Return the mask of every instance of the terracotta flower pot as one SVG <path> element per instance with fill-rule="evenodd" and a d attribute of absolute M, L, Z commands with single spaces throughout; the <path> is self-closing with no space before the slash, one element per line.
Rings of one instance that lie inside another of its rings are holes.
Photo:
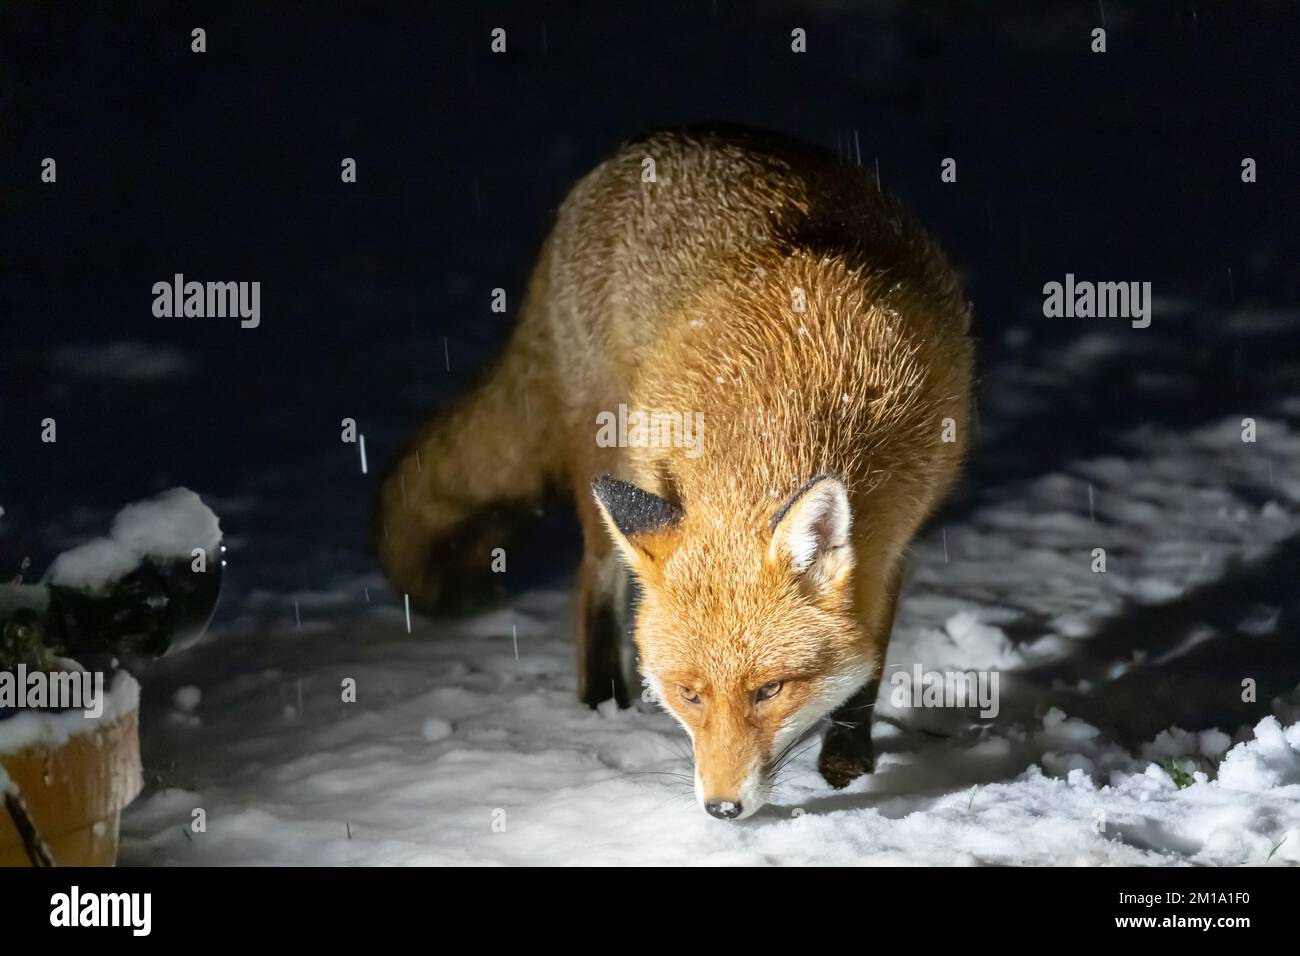
<path fill-rule="evenodd" d="M 5 791 L 0 810 L 0 865 L 102 866 L 115 864 L 121 811 L 140 791 L 143 783 L 138 738 L 138 685 L 128 674 L 115 674 L 101 717 L 88 719 L 79 711 L 26 711 L 0 721 L 0 791 Z"/>

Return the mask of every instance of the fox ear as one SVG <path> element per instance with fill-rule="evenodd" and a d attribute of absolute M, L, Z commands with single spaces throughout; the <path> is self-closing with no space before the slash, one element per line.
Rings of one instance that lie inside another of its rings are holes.
<path fill-rule="evenodd" d="M 815 598 L 833 595 L 846 581 L 854 566 L 854 558 L 850 535 L 852 517 L 847 488 L 842 480 L 832 475 L 822 475 L 813 479 L 797 492 L 773 517 L 771 523 L 772 534 L 768 556 L 770 561 L 787 566 L 801 581 L 806 590 Z"/>
<path fill-rule="evenodd" d="M 643 573 L 665 558 L 672 546 L 675 528 L 684 514 L 680 507 L 635 485 L 605 475 L 595 480 L 592 486 L 593 496 L 611 537 L 631 569 Z"/>

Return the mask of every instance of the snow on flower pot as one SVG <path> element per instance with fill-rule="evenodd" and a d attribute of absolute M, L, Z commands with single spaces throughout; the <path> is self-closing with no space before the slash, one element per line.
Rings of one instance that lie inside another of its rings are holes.
<path fill-rule="evenodd" d="M 140 792 L 142 781 L 138 733 L 139 684 L 115 664 L 117 655 L 154 659 L 197 642 L 212 618 L 221 588 L 221 533 L 216 515 L 189 489 L 175 488 L 120 509 L 108 534 L 59 554 L 40 584 L 0 583 L 0 822 L 0 865 L 112 865 L 116 857 L 120 811 Z M 101 661 L 109 673 L 85 670 Z"/>
<path fill-rule="evenodd" d="M 104 681 L 109 685 L 89 713 L 102 709 L 96 717 L 81 709 L 56 710 L 21 708 L 0 720 L 0 791 L 4 796 L 0 819 L 0 866 L 54 865 L 87 866 L 113 865 L 116 859 L 121 811 L 141 790 L 142 777 L 138 735 L 139 684 L 127 673 L 117 672 Z"/>

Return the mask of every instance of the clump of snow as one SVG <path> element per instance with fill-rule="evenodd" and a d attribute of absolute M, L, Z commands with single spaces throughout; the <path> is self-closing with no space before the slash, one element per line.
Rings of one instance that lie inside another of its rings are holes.
<path fill-rule="evenodd" d="M 983 620 L 980 613 L 969 610 L 961 610 L 948 617 L 941 629 L 934 629 L 918 637 L 916 643 L 914 660 L 922 662 L 927 668 L 955 668 L 963 670 L 986 670 L 1011 669 L 1022 664 L 1022 657 L 1002 629 Z"/>
<path fill-rule="evenodd" d="M 452 733 L 452 726 L 450 722 L 444 719 L 436 717 L 430 717 L 424 721 L 421 727 L 421 736 L 428 741 L 437 741 L 449 737 Z"/>
<path fill-rule="evenodd" d="M 1220 760 L 1232 745 L 1232 738 L 1221 730 L 1211 729 L 1199 732 L 1188 732 L 1176 726 L 1163 731 L 1141 749 L 1141 756 L 1145 759 L 1160 762 L 1173 758 L 1188 756 Z"/>
<path fill-rule="evenodd" d="M 55 369 L 94 379 L 129 382 L 153 382 L 183 377 L 191 371 L 192 365 L 185 355 L 176 348 L 130 340 L 122 340 L 110 343 L 76 343 L 59 348 L 52 356 L 52 363 Z"/>
<path fill-rule="evenodd" d="M 1243 633 L 1253 636 L 1264 636 L 1275 632 L 1281 612 L 1281 608 L 1277 606 L 1255 605 L 1250 608 L 1248 612 L 1241 620 L 1238 625 L 1238 629 Z"/>
<path fill-rule="evenodd" d="M 188 713 L 196 709 L 200 704 L 202 697 L 201 689 L 193 685 L 185 685 L 175 691 L 172 698 L 174 706 L 180 711 Z"/>
<path fill-rule="evenodd" d="M 56 558 L 46 576 L 46 581 L 52 584 L 85 590 L 99 590 L 111 584 L 132 571 L 139 565 L 141 556 L 121 543 L 110 538 L 97 538 L 64 552 Z"/>
<path fill-rule="evenodd" d="M 1239 744 L 1227 753 L 1219 769 L 1218 784 L 1227 789 L 1262 792 L 1281 787 L 1300 784 L 1300 722 L 1284 729 L 1275 717 L 1269 716 L 1260 721 L 1254 729 L 1255 739 Z M 1300 792 L 1295 796 L 1300 801 Z"/>
<path fill-rule="evenodd" d="M 48 583 L 88 591 L 104 590 L 134 569 L 145 556 L 161 559 L 190 559 L 194 548 L 203 548 L 213 560 L 222 537 L 217 517 L 192 490 L 178 486 L 148 500 L 127 505 L 115 517 L 109 537 L 94 539 L 60 554 L 54 561 L 45 578 Z"/>
<path fill-rule="evenodd" d="M 1058 708 L 1053 707 L 1044 715 L 1042 737 L 1056 744 L 1068 746 L 1078 746 L 1095 739 L 1100 735 L 1099 729 L 1081 720 L 1069 717 Z"/>
<path fill-rule="evenodd" d="M 999 628 L 982 622 L 978 614 L 971 611 L 963 611 L 949 618 L 944 625 L 944 630 L 959 652 L 965 667 L 979 669 L 1012 668 L 1021 662 L 1006 634 Z"/>
<path fill-rule="evenodd" d="M 1197 736 L 1200 753 L 1207 758 L 1216 759 L 1221 759 L 1232 745 L 1232 740 L 1230 736 L 1222 731 L 1215 729 L 1211 729 L 1200 732 Z"/>
<path fill-rule="evenodd" d="M 142 555 L 189 558 L 194 547 L 214 552 L 222 539 L 217 517 L 203 502 L 197 494 L 184 487 L 177 487 L 164 492 L 152 499 L 127 505 L 118 514 L 113 523 L 112 538 Z"/>

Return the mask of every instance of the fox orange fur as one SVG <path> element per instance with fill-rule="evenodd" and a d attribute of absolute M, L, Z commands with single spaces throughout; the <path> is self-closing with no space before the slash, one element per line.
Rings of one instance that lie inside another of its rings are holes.
<path fill-rule="evenodd" d="M 693 739 L 698 800 L 714 817 L 747 817 L 766 801 L 773 771 L 800 737 L 831 715 L 818 766 L 837 788 L 873 768 L 869 718 L 891 630 L 907 545 L 956 480 L 966 448 L 973 360 L 968 306 L 945 256 L 871 177 L 825 153 L 764 134 L 710 130 L 658 133 L 629 144 L 578 183 L 560 209 L 531 279 L 518 324 L 503 356 L 480 387 L 417 434 L 381 485 L 376 547 L 396 587 L 436 606 L 449 574 L 468 559 L 486 565 L 496 503 L 528 503 L 552 483 L 571 490 L 584 531 L 578 618 L 578 694 L 591 705 L 613 696 L 626 707 L 633 675 L 619 638 L 631 629 L 644 681 Z M 646 413 L 702 414 L 701 447 L 662 441 L 597 442 L 598 423 L 621 406 Z"/>

